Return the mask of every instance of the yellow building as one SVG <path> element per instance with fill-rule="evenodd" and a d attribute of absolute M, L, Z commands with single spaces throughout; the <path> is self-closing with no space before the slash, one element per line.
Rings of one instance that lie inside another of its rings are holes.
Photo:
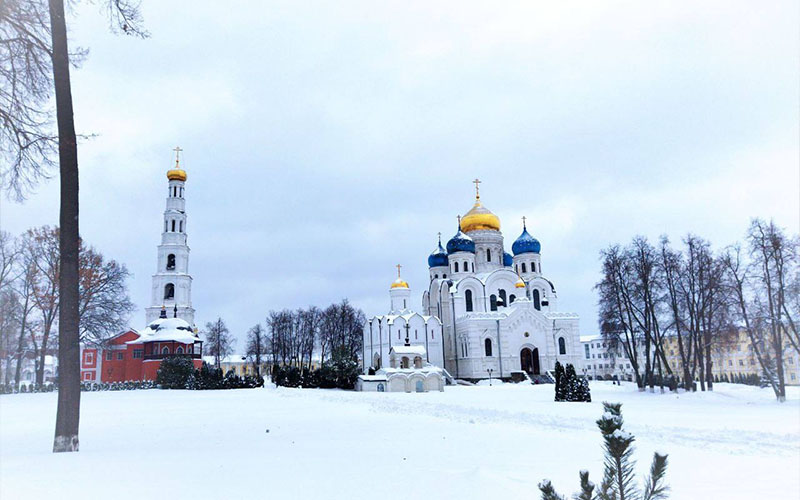
<path fill-rule="evenodd" d="M 761 374 L 761 367 L 753 352 L 750 340 L 745 330 L 727 334 L 719 338 L 711 350 L 712 362 L 712 374 L 719 378 L 725 376 L 730 380 L 734 375 Z M 790 385 L 800 385 L 800 357 L 794 351 L 787 351 L 784 357 L 784 364 L 785 384 Z M 677 375 L 681 375 L 683 366 L 679 352 L 677 337 L 669 336 L 664 339 L 665 355 L 672 369 Z"/>

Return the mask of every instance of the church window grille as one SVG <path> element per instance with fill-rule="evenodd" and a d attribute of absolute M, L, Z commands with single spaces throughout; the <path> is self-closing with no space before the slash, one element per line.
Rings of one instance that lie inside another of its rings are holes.
<path fill-rule="evenodd" d="M 460 263 L 456 262 L 454 264 L 454 272 L 458 273 L 459 271 L 459 264 Z"/>
<path fill-rule="evenodd" d="M 559 354 L 564 355 L 566 354 L 566 343 L 564 337 L 559 337 L 558 343 L 559 345 Z"/>
<path fill-rule="evenodd" d="M 174 299 L 174 292 L 175 294 L 174 284 L 170 283 L 165 284 L 164 293 L 164 298 L 165 300 Z"/>
<path fill-rule="evenodd" d="M 485 352 L 485 356 L 487 357 L 491 357 L 492 355 L 492 343 L 491 339 L 487 338 L 486 338 L 484 342 Z"/>
<path fill-rule="evenodd" d="M 472 291 L 470 290 L 466 290 L 465 294 L 466 306 L 466 311 L 468 312 L 472 312 L 473 310 L 473 302 Z"/>
<path fill-rule="evenodd" d="M 492 294 L 490 297 L 490 310 L 493 311 L 497 311 L 497 299 L 496 295 Z"/>
<path fill-rule="evenodd" d="M 170 254 L 167 256 L 167 260 L 166 269 L 169 270 L 174 270 L 176 266 L 176 258 L 174 254 Z"/>
<path fill-rule="evenodd" d="M 522 272 L 525 273 L 527 272 L 526 268 L 526 264 L 524 263 L 521 264 L 522 268 Z"/>
<path fill-rule="evenodd" d="M 540 301 L 540 293 L 538 289 L 534 289 L 533 292 L 533 297 L 534 305 L 535 309 L 540 310 L 541 306 Z"/>

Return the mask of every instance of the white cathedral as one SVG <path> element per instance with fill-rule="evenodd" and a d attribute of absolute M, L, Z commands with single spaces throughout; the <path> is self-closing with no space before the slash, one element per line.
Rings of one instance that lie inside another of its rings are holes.
<path fill-rule="evenodd" d="M 524 217 L 522 232 L 512 245 L 513 256 L 505 251 L 499 218 L 481 204 L 477 179 L 475 205 L 459 220 L 457 233 L 442 247 L 440 235 L 438 247 L 428 258 L 429 284 L 422 297 L 422 313 L 412 311 L 410 286 L 399 276 L 390 286 L 391 306 L 390 314 L 371 317 L 364 326 L 364 368 L 380 369 L 387 362 L 392 346 L 424 346 L 428 363 L 446 369 L 450 376 L 460 379 L 510 378 L 512 372 L 524 371 L 534 378 L 554 369 L 556 361 L 573 364 L 579 371 L 582 361 L 577 314 L 559 312 L 555 285 L 542 272 L 541 243 L 528 233 Z"/>

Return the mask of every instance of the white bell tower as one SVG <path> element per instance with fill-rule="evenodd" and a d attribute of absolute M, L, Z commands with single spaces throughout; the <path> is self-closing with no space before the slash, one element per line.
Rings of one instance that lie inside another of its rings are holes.
<path fill-rule="evenodd" d="M 175 147 L 176 161 L 175 167 L 167 172 L 168 184 L 168 193 L 163 220 L 161 243 L 158 247 L 158 260 L 156 273 L 152 276 L 152 291 L 151 306 L 146 309 L 146 319 L 147 325 L 159 318 L 163 306 L 167 311 L 167 317 L 177 316 L 194 326 L 194 311 L 191 301 L 191 290 L 192 278 L 188 271 L 189 248 L 187 244 L 187 218 L 185 210 L 185 185 L 188 174 L 179 166 L 181 148 Z"/>

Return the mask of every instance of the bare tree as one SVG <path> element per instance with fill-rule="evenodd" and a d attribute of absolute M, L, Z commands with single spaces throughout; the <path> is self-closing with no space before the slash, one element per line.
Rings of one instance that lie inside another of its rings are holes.
<path fill-rule="evenodd" d="M 267 341 L 266 336 L 261 324 L 257 324 L 250 329 L 248 333 L 247 344 L 247 354 L 254 366 L 255 371 L 258 376 L 262 375 L 260 372 L 263 356 L 264 357 L 266 353 Z"/>
<path fill-rule="evenodd" d="M 69 52 L 64 0 L 4 0 L 0 5 L 0 122 L 0 154 L 3 158 L 2 177 L 8 194 L 18 199 L 48 173 L 48 167 L 52 166 L 57 145 L 60 180 L 60 245 L 59 368 L 59 384 L 58 403 L 53 452 L 79 451 L 80 374 L 79 353 L 79 215 L 77 138 L 71 92 L 70 64 L 76 64 L 81 54 Z M 146 35 L 141 29 L 138 3 L 133 0 L 106 0 L 104 4 L 113 29 L 132 35 Z M 51 97 L 55 95 L 56 135 L 52 129 Z"/>
<path fill-rule="evenodd" d="M 130 274 L 125 266 L 113 260 L 105 261 L 104 256 L 91 247 L 86 247 L 81 243 L 80 264 L 80 307 L 79 311 L 80 329 L 80 337 L 83 342 L 94 344 L 100 344 L 124 327 L 134 306 L 128 295 L 126 281 Z"/>
<path fill-rule="evenodd" d="M 39 316 L 38 328 L 40 345 L 37 345 L 36 335 L 32 336 L 38 355 L 36 370 L 36 383 L 41 385 L 44 381 L 44 370 L 45 358 L 48 352 L 50 336 L 58 314 L 59 302 L 58 286 L 59 280 L 59 238 L 57 228 L 43 227 L 28 230 L 22 237 L 24 251 L 33 264 L 35 271 L 33 289 L 33 297 Z"/>
<path fill-rule="evenodd" d="M 215 357 L 215 365 L 218 369 L 221 365 L 221 359 L 231 354 L 235 341 L 221 317 L 215 321 L 206 323 L 206 345 L 209 353 Z"/>

